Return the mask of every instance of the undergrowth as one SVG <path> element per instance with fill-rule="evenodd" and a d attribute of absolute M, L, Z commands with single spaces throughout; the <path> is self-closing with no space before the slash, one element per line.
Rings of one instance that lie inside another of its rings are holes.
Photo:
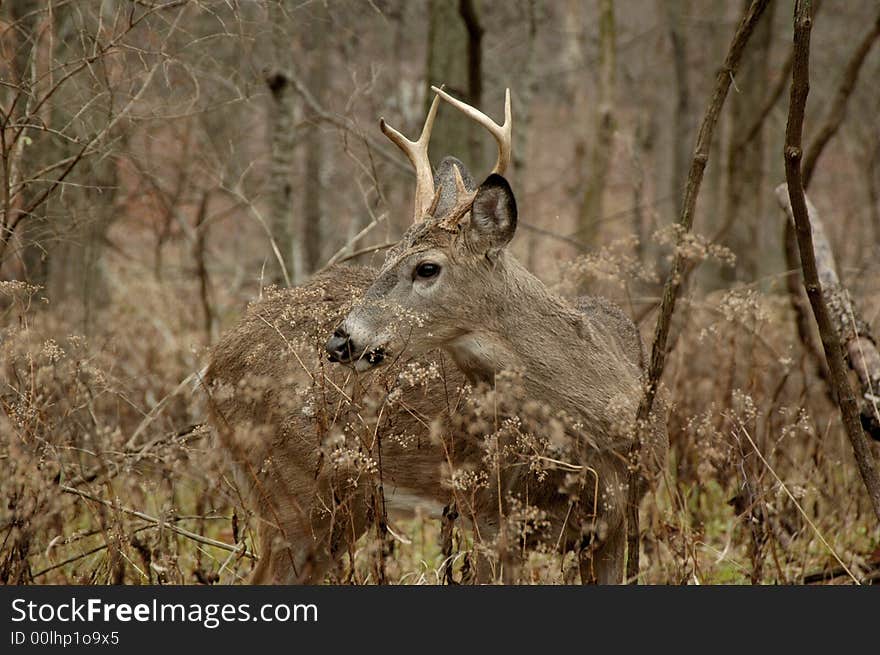
<path fill-rule="evenodd" d="M 0 284 L 2 315 L 0 414 L 0 581 L 6 584 L 203 584 L 243 582 L 251 575 L 260 546 L 260 512 L 230 465 L 235 459 L 205 424 L 210 401 L 198 374 L 208 357 L 200 321 L 169 286 L 139 278 L 137 294 L 116 294 L 87 336 L 81 333 L 77 308 L 48 305 L 39 288 L 12 281 Z M 799 343 L 782 284 L 771 283 L 685 297 L 675 318 L 674 343 L 664 380 L 669 399 L 670 460 L 642 503 L 642 582 L 661 584 L 785 584 L 870 577 L 880 561 L 879 534 L 831 399 Z M 538 484 L 550 474 L 560 489 L 577 481 L 557 466 L 566 461 L 564 418 L 539 411 L 516 393 L 515 380 L 505 389 L 465 389 L 452 417 L 483 452 L 484 468 L 458 467 L 451 456 L 436 474 L 457 501 L 455 522 L 442 519 L 437 508 L 425 507 L 406 517 L 390 511 L 385 525 L 373 480 L 379 463 L 364 441 L 345 441 L 365 425 L 385 440 L 383 448 L 416 448 L 420 436 L 386 426 L 377 409 L 357 430 L 314 404 L 312 383 L 261 376 L 259 371 L 227 392 L 257 402 L 267 391 L 292 390 L 286 402 L 301 417 L 324 421 L 322 456 L 332 457 L 338 481 L 358 490 L 346 509 L 366 521 L 366 534 L 348 546 L 324 580 L 340 583 L 436 584 L 471 581 L 480 557 L 499 565 L 517 548 L 523 564 L 515 583 L 576 583 L 577 562 L 536 538 L 550 523 L 546 509 L 514 494 L 503 500 L 506 541 L 480 539 L 467 519 L 482 509 L 467 505 L 476 491 L 493 485 L 493 467 L 501 460 Z M 564 266 L 561 280 L 599 284 L 629 310 L 632 297 L 657 281 L 657 275 L 611 248 Z M 419 368 L 403 364 L 385 373 L 382 402 L 394 404 L 394 385 L 426 389 L 448 374 L 441 364 Z M 262 343 L 278 355 L 310 351 L 321 370 L 319 346 L 325 335 L 315 330 L 311 344 Z M 235 297 L 223 298 L 226 327 L 235 324 L 241 309 Z M 256 429 L 245 446 L 255 455 L 273 436 Z M 487 402 L 505 405 L 503 421 L 481 415 Z M 443 447 L 436 424 L 429 427 L 435 447 Z M 654 314 L 648 314 L 641 327 L 648 335 Z M 727 257 L 727 253 L 705 252 L 700 256 Z M 630 242 L 615 245 L 624 254 Z"/>

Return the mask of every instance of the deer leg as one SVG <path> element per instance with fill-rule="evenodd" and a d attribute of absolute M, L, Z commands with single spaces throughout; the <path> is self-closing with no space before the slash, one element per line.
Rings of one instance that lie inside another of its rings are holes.
<path fill-rule="evenodd" d="M 326 569 L 326 566 L 315 567 L 316 560 L 322 559 L 314 557 L 317 545 L 311 536 L 293 530 L 283 531 L 273 525 L 266 523 L 259 529 L 260 558 L 248 582 L 252 585 L 291 584 L 314 581 L 316 568 Z M 323 569 L 319 575 L 323 577 Z"/>
<path fill-rule="evenodd" d="M 613 529 L 609 530 L 607 535 L 600 540 L 595 534 L 590 538 L 586 536 L 577 552 L 578 566 L 581 584 L 619 584 L 623 583 L 626 540 L 626 533 L 623 523 Z"/>
<path fill-rule="evenodd" d="M 474 582 L 480 585 L 493 584 L 499 579 L 500 567 L 498 544 L 499 529 L 496 520 L 478 520 L 474 536 L 474 548 L 476 555 Z"/>
<path fill-rule="evenodd" d="M 598 582 L 596 552 L 597 554 L 599 543 L 599 538 L 596 532 L 596 525 L 592 524 L 583 528 L 575 551 L 581 585 L 595 584 Z"/>
<path fill-rule="evenodd" d="M 626 540 L 625 524 L 621 522 L 614 529 L 610 530 L 605 539 L 597 545 L 592 557 L 596 580 L 597 584 L 619 584 L 623 583 Z"/>
<path fill-rule="evenodd" d="M 260 540 L 261 546 L 259 554 L 259 559 L 256 566 L 249 577 L 248 585 L 264 585 L 271 584 L 272 580 L 270 579 L 271 563 L 273 552 L 270 541 L 261 533 Z"/>
<path fill-rule="evenodd" d="M 584 498 L 583 506 L 592 508 L 591 514 L 581 518 L 581 534 L 578 558 L 582 584 L 621 584 L 624 579 L 625 556 L 627 541 L 627 504 L 629 487 L 626 483 L 629 479 L 628 472 L 617 468 L 613 464 L 607 467 L 609 471 L 604 479 L 599 481 L 598 490 L 598 498 L 592 498 L 590 494 Z M 592 514 L 598 511 L 599 515 Z"/>
<path fill-rule="evenodd" d="M 601 501 L 607 509 L 596 519 L 589 519 L 586 525 L 582 525 L 577 551 L 578 565 L 582 584 L 619 584 L 623 583 L 627 535 L 624 503 L 626 496 L 625 492 L 621 496 L 613 493 L 604 495 Z"/>
<path fill-rule="evenodd" d="M 328 572 L 367 529 L 367 508 L 362 496 L 347 493 L 341 500 L 337 498 L 333 506 L 324 501 L 316 504 L 323 509 L 312 511 L 306 520 L 301 512 L 288 507 L 276 508 L 272 515 L 281 516 L 281 525 L 266 521 L 262 522 L 259 530 L 260 544 L 260 559 L 250 578 L 250 584 L 320 584 Z"/>
<path fill-rule="evenodd" d="M 592 584 L 596 584 L 597 580 L 595 572 L 593 556 L 591 548 L 588 546 L 579 550 L 577 554 L 578 564 L 578 569 L 580 577 L 580 581 L 582 585 Z"/>
<path fill-rule="evenodd" d="M 296 526 L 289 525 L 287 530 L 283 531 L 272 525 L 266 524 L 260 531 L 260 558 L 247 583 L 254 585 L 289 584 L 311 584 L 320 583 L 330 565 L 330 559 L 325 540 L 322 544 L 310 534 L 305 533 Z"/>

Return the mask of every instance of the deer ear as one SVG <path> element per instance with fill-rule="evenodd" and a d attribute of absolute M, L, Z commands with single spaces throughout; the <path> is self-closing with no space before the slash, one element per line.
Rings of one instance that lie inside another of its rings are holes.
<path fill-rule="evenodd" d="M 474 198 L 471 215 L 471 231 L 475 234 L 477 243 L 487 251 L 500 250 L 511 240 L 516 230 L 517 218 L 517 211 L 515 199 L 509 184 L 503 176 L 493 173 L 479 187 Z"/>

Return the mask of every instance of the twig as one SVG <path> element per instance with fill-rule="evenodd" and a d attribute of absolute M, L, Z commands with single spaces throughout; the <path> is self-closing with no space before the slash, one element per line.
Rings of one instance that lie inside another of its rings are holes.
<path fill-rule="evenodd" d="M 687 182 L 682 210 L 678 223 L 682 227 L 681 236 L 692 229 L 696 203 L 708 158 L 714 130 L 731 83 L 732 75 L 736 72 L 745 47 L 758 21 L 769 3 L 769 0 L 754 0 L 747 9 L 735 33 L 722 67 L 717 74 L 715 86 L 699 132 Z M 687 262 L 684 250 L 677 247 L 670 272 L 664 286 L 659 315 L 656 324 L 644 395 L 638 409 L 636 426 L 647 425 L 664 368 L 671 319 L 680 290 Z M 638 513 L 639 485 L 631 481 L 629 496 L 630 514 L 628 518 L 636 533 L 628 536 L 628 546 L 627 579 L 636 579 L 638 574 Z M 636 454 L 640 447 L 638 440 L 635 448 Z"/>
<path fill-rule="evenodd" d="M 880 14 L 873 27 L 864 37 L 850 58 L 832 104 L 832 107 L 807 152 L 803 168 L 804 188 L 808 186 L 817 161 L 824 148 L 838 129 L 844 118 L 846 105 L 856 83 L 860 69 L 874 42 L 880 34 Z M 810 321 L 806 307 L 807 302 L 796 279 L 791 277 L 786 281 L 790 300 L 797 324 L 798 334 L 810 361 L 814 364 L 818 376 L 827 383 L 830 379 L 830 374 L 810 328 Z M 793 222 L 787 222 L 784 231 L 784 242 L 786 265 L 790 270 L 800 269 L 797 253 L 798 248 Z M 818 7 L 818 2 L 814 8 L 814 14 Z M 825 388 L 830 389 L 830 382 Z"/>
<path fill-rule="evenodd" d="M 795 497 L 788 488 L 762 454 L 744 426 L 740 425 L 739 429 L 749 442 L 758 457 L 781 487 L 786 494 L 793 503 L 818 538 L 853 581 L 857 585 L 861 584 L 858 580 L 827 541 L 807 514 Z"/>
<path fill-rule="evenodd" d="M 826 571 L 821 571 L 805 574 L 801 580 L 801 584 L 807 585 L 822 582 L 829 582 L 835 579 L 848 575 L 848 572 L 842 567 L 836 567 Z M 860 580 L 863 585 L 880 579 L 880 565 L 875 564 L 873 569 L 863 575 Z"/>
<path fill-rule="evenodd" d="M 735 34 L 723 66 L 717 75 L 716 84 L 699 132 L 685 192 L 685 198 L 681 216 L 678 222 L 686 233 L 692 229 L 695 207 L 708 157 L 714 130 L 731 82 L 731 75 L 738 67 L 744 48 L 769 0 L 753 0 L 746 12 Z M 652 347 L 651 359 L 648 371 L 648 382 L 645 395 L 639 409 L 639 418 L 647 421 L 656 393 L 656 388 L 665 366 L 666 345 L 671 318 L 680 289 L 682 271 L 685 265 L 686 256 L 682 249 L 677 249 L 673 261 L 672 267 L 665 284 Z"/>
<path fill-rule="evenodd" d="M 125 463 L 129 466 L 136 465 L 145 457 L 150 450 L 172 439 L 179 439 L 196 434 L 196 439 L 200 429 L 204 427 L 203 423 L 190 425 L 177 431 L 160 435 L 138 448 L 125 448 L 122 453 L 122 458 L 132 457 L 133 459 Z M 95 482 L 107 468 L 103 463 L 69 481 L 68 484 L 75 487 L 80 484 Z M 121 462 L 112 462 L 113 469 L 107 473 L 105 480 L 114 477 L 121 469 Z"/>
<path fill-rule="evenodd" d="M 809 315 L 808 302 L 801 285 L 800 266 L 794 223 L 792 219 L 785 223 L 783 239 L 783 244 L 786 269 L 791 273 L 786 276 L 785 283 L 791 308 L 793 312 L 798 335 L 809 361 L 813 363 L 817 377 L 826 382 L 830 379 L 830 374 L 814 337 L 812 326 Z M 824 388 L 830 392 L 830 384 L 825 384 Z M 833 403 L 835 399 L 829 394 L 828 398 Z"/>
<path fill-rule="evenodd" d="M 210 193 L 206 189 L 202 194 L 194 225 L 195 237 L 193 244 L 193 255 L 196 265 L 196 273 L 199 280 L 199 296 L 202 308 L 205 339 L 208 346 L 212 341 L 214 332 L 215 316 L 211 301 L 211 288 L 205 258 L 208 227 L 206 220 L 207 209 Z"/>
<path fill-rule="evenodd" d="M 318 120 L 326 122 L 354 135 L 368 144 L 377 153 L 397 168 L 409 174 L 413 173 L 412 169 L 400 161 L 398 157 L 385 148 L 377 139 L 363 132 L 352 120 L 329 111 L 321 105 L 294 71 L 288 70 L 286 74 L 288 79 Z"/>
<path fill-rule="evenodd" d="M 9 243 L 19 224 L 24 218 L 32 216 L 33 212 L 57 190 L 82 159 L 96 153 L 98 145 L 140 100 L 149 87 L 156 73 L 165 64 L 164 60 L 159 60 L 149 71 L 142 82 L 139 89 L 107 124 L 87 140 L 79 151 L 65 160 L 67 163 L 59 175 L 40 193 L 24 207 L 17 210 L 11 218 L 4 209 L 4 217 L 0 223 L 0 261 L 2 261 Z M 115 39 L 101 49 L 100 54 L 96 51 L 93 56 L 85 59 L 75 68 L 56 83 L 30 111 L 33 115 L 47 102 L 62 83 L 89 65 L 91 61 L 102 57 L 116 47 L 115 43 L 130 32 L 134 25 L 151 13 L 163 7 L 156 7 L 142 15 Z M 163 52 L 165 45 L 169 42 L 185 12 L 185 8 L 177 14 L 160 48 Z M 21 126 L 17 134 L 16 139 L 22 135 L 26 126 Z M 22 192 L 26 185 L 22 184 L 16 195 Z M 169 3 L 168 7 L 177 6 Z"/>
<path fill-rule="evenodd" d="M 775 84 L 771 91 L 767 96 L 763 104 L 745 134 L 733 147 L 736 151 L 735 155 L 738 159 L 739 153 L 758 136 L 765 120 L 777 103 L 787 85 L 791 72 L 793 61 L 793 52 L 789 53 L 781 68 Z M 814 0 L 813 7 L 813 14 L 814 20 L 820 9 L 822 4 L 821 0 Z M 722 233 L 711 240 L 716 242 L 724 233 Z"/>
<path fill-rule="evenodd" d="M 395 241 L 393 242 L 388 242 L 367 247 L 360 249 L 349 254 L 336 261 L 335 263 L 342 263 L 356 258 L 363 255 L 387 249 L 397 244 L 399 242 Z"/>
<path fill-rule="evenodd" d="M 321 270 L 325 270 L 329 268 L 340 261 L 343 261 L 346 254 L 353 246 L 376 226 L 387 218 L 387 213 L 384 213 L 374 219 L 354 236 L 330 258 Z"/>
<path fill-rule="evenodd" d="M 805 104 L 809 90 L 809 47 L 812 22 L 810 0 L 797 0 L 795 6 L 794 31 L 794 58 L 789 113 L 785 143 L 785 169 L 792 212 L 795 224 L 805 288 L 818 326 L 837 402 L 841 412 L 843 423 L 876 516 L 880 521 L 880 481 L 870 448 L 860 423 L 857 404 L 847 377 L 840 340 L 832 324 L 827 306 L 824 299 L 817 269 L 811 229 L 801 175 L 802 137 Z"/>
<path fill-rule="evenodd" d="M 291 287 L 291 279 L 283 257 L 277 243 L 265 218 L 252 202 L 240 191 L 238 187 L 234 188 L 220 187 L 225 191 L 231 195 L 248 208 L 250 212 L 259 223 L 265 232 L 268 239 L 274 256 L 278 264 L 286 286 Z"/>
<path fill-rule="evenodd" d="M 582 241 L 576 239 L 571 236 L 560 234 L 522 221 L 518 221 L 518 227 L 537 234 L 558 240 L 567 243 L 584 252 L 588 252 L 593 248 Z M 598 223 L 608 219 L 607 218 L 593 222 Z M 624 213 L 630 213 L 629 209 Z M 580 233 L 581 229 L 574 233 Z"/>
<path fill-rule="evenodd" d="M 45 568 L 31 575 L 31 579 L 34 579 L 52 571 L 70 564 L 102 551 L 109 547 L 109 544 L 105 543 L 85 552 L 70 557 Z M 135 534 L 148 529 L 154 529 L 158 526 L 151 524 L 137 527 L 129 534 Z"/>
<path fill-rule="evenodd" d="M 93 495 L 87 492 L 63 484 L 59 486 L 63 492 L 76 495 L 141 519 L 157 526 L 161 525 L 174 533 L 202 544 L 213 546 L 229 552 L 239 553 L 246 557 L 257 560 L 257 556 L 245 548 L 245 544 L 234 545 L 206 537 L 166 522 L 139 511 L 121 506 Z"/>
<path fill-rule="evenodd" d="M 791 71 L 792 63 L 792 59 L 790 55 L 784 63 L 781 69 L 776 83 L 771 91 L 768 95 L 759 111 L 743 137 L 734 144 L 735 155 L 738 159 L 740 153 L 757 137 L 761 130 L 766 119 L 776 105 L 784 90 Z"/>
<path fill-rule="evenodd" d="M 837 132 L 845 117 L 847 103 L 855 87 L 861 68 L 873 46 L 880 36 L 880 14 L 878 14 L 872 27 L 861 40 L 848 61 L 844 74 L 838 87 L 830 109 L 824 121 L 818 129 L 803 158 L 802 175 L 804 188 L 808 187 L 814 171 L 817 160 L 830 140 Z"/>
<path fill-rule="evenodd" d="M 182 391 L 189 385 L 191 386 L 199 380 L 200 372 L 198 371 L 192 373 L 182 380 L 171 392 L 167 394 L 151 409 L 138 426 L 125 445 L 125 450 L 133 450 L 138 438 L 143 432 L 164 410 L 170 400 Z"/>

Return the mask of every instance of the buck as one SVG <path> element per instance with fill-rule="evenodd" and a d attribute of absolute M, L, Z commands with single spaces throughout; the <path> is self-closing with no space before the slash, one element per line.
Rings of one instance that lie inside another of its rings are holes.
<path fill-rule="evenodd" d="M 455 417 L 460 405 L 450 402 L 450 391 L 470 387 L 492 389 L 512 375 L 522 389 L 522 405 L 564 417 L 561 440 L 569 460 L 539 455 L 547 465 L 539 476 L 523 466 L 498 467 L 496 481 L 475 488 L 470 516 L 481 543 L 495 544 L 508 553 L 504 516 L 523 497 L 541 512 L 543 529 L 521 541 L 539 541 L 560 551 L 576 550 L 583 582 L 618 583 L 623 579 L 627 526 L 627 498 L 632 484 L 639 500 L 649 479 L 665 464 L 667 439 L 661 404 L 646 426 L 634 425 L 642 384 L 644 352 L 638 330 L 619 308 L 603 298 L 585 297 L 571 302 L 555 295 L 521 265 L 507 247 L 516 232 L 517 212 L 514 194 L 503 175 L 510 162 L 512 125 L 509 90 L 505 100 L 505 121 L 501 125 L 434 86 L 436 94 L 418 141 L 411 141 L 381 120 L 381 131 L 407 155 L 417 175 L 412 226 L 387 255 L 381 270 L 333 267 L 298 290 L 283 293 L 251 309 L 245 321 L 217 346 L 207 377 L 213 390 L 256 373 L 280 383 L 257 401 L 243 399 L 240 393 L 214 393 L 212 419 L 229 451 L 250 470 L 250 491 L 256 495 L 262 522 L 262 552 L 252 581 L 316 581 L 388 507 L 407 509 L 425 502 L 440 508 L 455 499 L 454 471 L 485 468 L 487 435 L 476 434 Z M 498 144 L 498 157 L 492 173 L 478 186 L 460 160 L 447 156 L 434 173 L 428 157 L 430 134 L 441 99 L 487 129 Z M 381 462 L 379 469 L 359 466 L 353 482 L 351 456 L 343 468 L 328 463 L 332 458 L 332 424 L 352 425 L 362 423 L 358 450 Z M 389 373 L 415 361 L 439 363 L 446 375 L 420 386 L 399 388 L 392 403 L 387 402 Z M 314 347 L 293 365 L 282 362 L 267 343 L 290 343 L 330 333 L 324 345 L 330 365 L 318 364 Z M 517 565 L 513 557 L 500 562 L 482 559 L 477 565 L 479 580 L 496 579 L 498 566 L 507 567 L 504 580 Z M 314 394 L 302 394 L 304 369 L 314 389 L 317 369 L 330 383 L 321 385 L 324 413 L 317 416 Z M 369 421 L 362 417 L 374 389 L 387 390 L 377 415 Z M 242 448 L 243 435 L 256 426 L 266 427 L 255 448 Z M 364 478 L 378 478 L 381 503 L 365 491 Z M 417 435 L 418 447 L 381 436 L 385 433 Z M 333 509 L 345 506 L 344 521 Z M 319 314 L 318 321 L 302 320 L 310 314 Z M 639 462 L 627 456 L 637 450 Z"/>

